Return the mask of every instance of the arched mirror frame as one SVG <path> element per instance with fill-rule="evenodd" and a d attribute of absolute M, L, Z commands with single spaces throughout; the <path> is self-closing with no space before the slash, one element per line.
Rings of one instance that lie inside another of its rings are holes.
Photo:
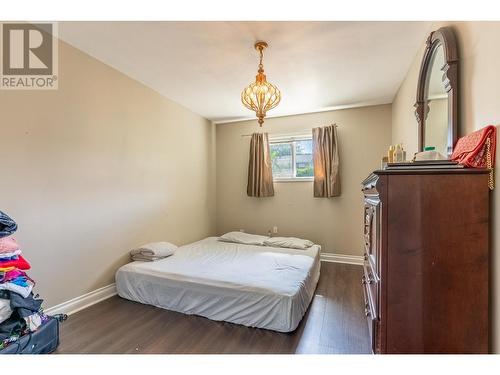
<path fill-rule="evenodd" d="M 424 151 L 425 129 L 425 123 L 429 111 L 429 107 L 426 99 L 428 90 L 427 86 L 430 73 L 432 57 L 436 49 L 441 45 L 443 46 L 445 63 L 442 68 L 443 74 L 443 84 L 448 96 L 448 153 L 447 157 L 450 158 L 452 152 L 458 136 L 458 82 L 459 78 L 458 69 L 458 50 L 455 36 L 452 29 L 448 27 L 443 27 L 431 33 L 426 42 L 426 47 L 421 65 L 417 86 L 417 93 L 416 102 L 414 106 L 418 125 L 418 151 Z"/>

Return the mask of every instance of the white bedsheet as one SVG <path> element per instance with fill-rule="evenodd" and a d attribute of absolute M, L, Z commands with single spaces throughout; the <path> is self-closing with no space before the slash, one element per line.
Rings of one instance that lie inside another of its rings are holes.
<path fill-rule="evenodd" d="M 316 245 L 306 250 L 300 250 L 219 242 L 216 237 L 210 237 L 203 240 L 178 248 L 175 254 L 165 259 L 153 262 L 132 262 L 120 268 L 115 275 L 118 294 L 122 297 L 130 300 L 188 314 L 194 314 L 220 321 L 225 321 L 283 332 L 294 331 L 299 324 L 312 298 L 319 278 L 320 268 L 320 247 Z"/>

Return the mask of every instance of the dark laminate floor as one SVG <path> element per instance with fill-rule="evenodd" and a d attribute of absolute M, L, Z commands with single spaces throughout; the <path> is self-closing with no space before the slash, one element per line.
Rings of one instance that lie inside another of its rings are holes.
<path fill-rule="evenodd" d="M 57 353 L 187 353 L 191 354 L 206 353 L 216 354 L 237 353 L 241 354 L 248 353 L 370 353 L 367 323 L 364 315 L 362 290 L 360 281 L 362 273 L 362 266 L 322 262 L 321 277 L 313 300 L 305 316 L 296 331 L 289 333 L 281 333 L 222 322 L 216 322 L 202 317 L 186 315 L 113 297 L 70 316 L 68 320 L 61 325 L 61 343 Z"/>

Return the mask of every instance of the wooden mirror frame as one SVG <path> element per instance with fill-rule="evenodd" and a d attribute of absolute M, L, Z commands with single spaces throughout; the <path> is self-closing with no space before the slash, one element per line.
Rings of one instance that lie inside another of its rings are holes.
<path fill-rule="evenodd" d="M 443 27 L 435 31 L 431 32 L 426 42 L 426 47 L 421 65 L 417 86 L 417 93 L 415 106 L 415 113 L 418 125 L 418 148 L 419 152 L 424 151 L 425 123 L 429 111 L 429 107 L 426 101 L 428 77 L 431 67 L 430 65 L 434 52 L 439 45 L 443 45 L 445 64 L 441 69 L 443 72 L 443 84 L 448 96 L 448 153 L 447 157 L 450 158 L 452 152 L 458 136 L 458 85 L 459 81 L 458 62 L 458 50 L 455 36 L 451 27 Z"/>

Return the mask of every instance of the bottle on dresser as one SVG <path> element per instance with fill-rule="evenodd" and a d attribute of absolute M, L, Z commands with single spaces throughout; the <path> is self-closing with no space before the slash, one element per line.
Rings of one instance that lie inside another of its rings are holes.
<path fill-rule="evenodd" d="M 406 151 L 405 151 L 402 143 L 395 145 L 391 145 L 388 150 L 388 154 L 387 159 L 389 164 L 390 163 L 402 162 L 406 161 Z"/>

